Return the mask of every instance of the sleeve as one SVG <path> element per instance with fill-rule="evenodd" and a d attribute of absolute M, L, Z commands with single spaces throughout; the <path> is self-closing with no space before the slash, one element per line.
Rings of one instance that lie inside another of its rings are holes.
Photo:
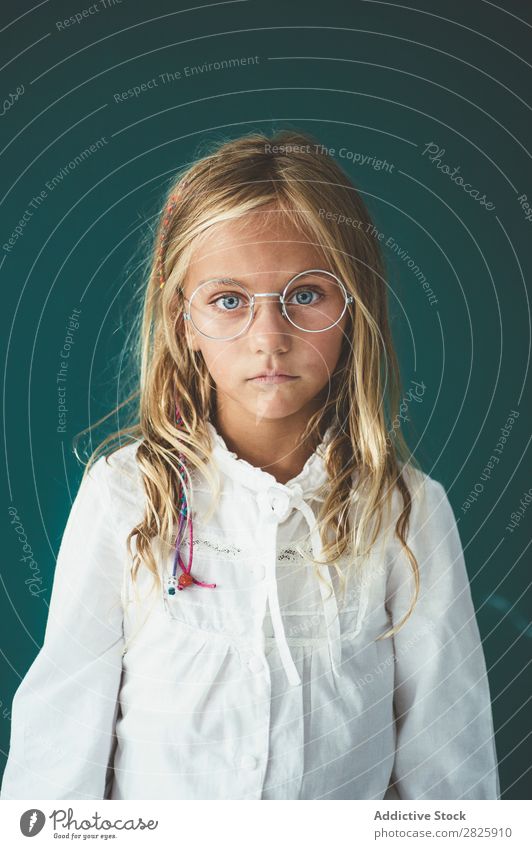
<path fill-rule="evenodd" d="M 112 774 L 113 738 L 122 665 L 123 625 L 121 592 L 124 557 L 113 525 L 107 475 L 111 470 L 103 456 L 93 466 L 82 481 L 71 509 L 59 549 L 43 645 L 15 693 L 12 708 L 10 747 L 0 795 L 1 799 L 104 799 Z"/>
<path fill-rule="evenodd" d="M 389 787 L 384 799 L 430 800 L 500 799 L 500 790 L 489 687 L 484 656 L 457 525 L 444 488 L 441 484 L 426 476 L 420 495 L 414 494 L 408 542 L 417 559 L 420 573 L 420 593 L 414 610 L 404 626 L 393 636 L 395 661 L 394 702 L 396 753 Z M 394 559 L 388 578 L 386 605 L 394 626 L 398 624 L 409 608 L 414 591 L 414 578 L 405 554 L 401 554 Z"/>

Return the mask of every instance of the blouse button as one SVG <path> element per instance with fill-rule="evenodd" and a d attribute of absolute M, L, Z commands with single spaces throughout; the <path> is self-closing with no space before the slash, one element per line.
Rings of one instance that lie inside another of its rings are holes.
<path fill-rule="evenodd" d="M 286 493 L 280 492 L 272 494 L 271 504 L 271 508 L 277 517 L 284 520 L 289 512 L 289 499 Z"/>
<path fill-rule="evenodd" d="M 282 522 L 291 513 L 290 498 L 288 494 L 277 487 L 269 487 L 268 489 L 260 491 L 257 495 L 258 505 L 262 513 L 266 515 L 272 515 Z"/>
<path fill-rule="evenodd" d="M 245 769 L 255 769 L 257 765 L 257 759 L 255 756 L 248 754 L 244 754 L 241 758 L 240 763 L 241 767 Z"/>

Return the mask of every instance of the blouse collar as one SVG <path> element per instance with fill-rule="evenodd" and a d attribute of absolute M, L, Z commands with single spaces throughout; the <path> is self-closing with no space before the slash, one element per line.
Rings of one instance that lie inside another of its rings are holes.
<path fill-rule="evenodd" d="M 327 472 L 324 460 L 325 449 L 332 437 L 334 428 L 330 426 L 326 431 L 322 441 L 305 463 L 301 471 L 293 478 L 285 484 L 281 484 L 272 474 L 261 469 L 238 457 L 236 453 L 229 450 L 224 440 L 212 423 L 208 421 L 207 426 L 211 436 L 213 445 L 213 456 L 222 471 L 232 478 L 246 485 L 252 490 L 260 491 L 273 487 L 287 491 L 298 490 L 308 496 L 319 488 L 327 479 Z"/>

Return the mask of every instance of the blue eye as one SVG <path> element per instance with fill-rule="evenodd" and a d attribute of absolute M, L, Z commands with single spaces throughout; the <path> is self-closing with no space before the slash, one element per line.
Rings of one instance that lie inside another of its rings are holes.
<path fill-rule="evenodd" d="M 219 295 L 214 301 L 210 302 L 217 307 L 220 311 L 227 311 L 225 312 L 234 311 L 238 306 L 238 302 L 242 300 L 240 296 L 234 293 L 226 293 L 228 294 Z M 224 302 L 225 306 L 223 308 L 219 306 L 219 302 Z"/>
<path fill-rule="evenodd" d="M 307 288 L 305 289 L 301 289 L 295 292 L 291 296 L 291 298 L 300 298 L 300 296 L 303 296 L 303 300 L 295 301 L 296 305 L 305 306 L 312 305 L 315 301 L 306 299 L 304 298 L 310 296 L 311 299 L 313 295 L 319 296 L 319 292 L 312 289 Z"/>

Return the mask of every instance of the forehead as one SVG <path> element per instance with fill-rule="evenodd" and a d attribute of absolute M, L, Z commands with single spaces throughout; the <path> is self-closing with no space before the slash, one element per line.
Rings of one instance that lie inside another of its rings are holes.
<path fill-rule="evenodd" d="M 216 223 L 197 239 L 194 245 L 184 284 L 186 288 L 193 288 L 203 281 L 213 277 L 226 276 L 234 278 L 260 289 L 261 284 L 274 284 L 298 272 L 311 268 L 328 268 L 326 253 L 315 240 L 302 232 L 291 218 L 289 212 L 268 209 L 252 211 L 239 218 Z"/>

